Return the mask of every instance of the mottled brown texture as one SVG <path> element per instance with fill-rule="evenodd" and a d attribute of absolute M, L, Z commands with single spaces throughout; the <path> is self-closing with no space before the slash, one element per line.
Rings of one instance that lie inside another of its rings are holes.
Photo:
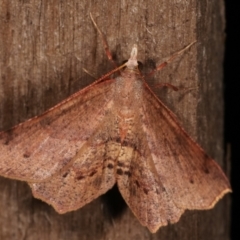
<path fill-rule="evenodd" d="M 112 66 L 103 53 L 101 40 L 93 27 L 89 17 L 90 10 L 108 39 L 110 48 L 115 54 L 119 63 L 127 58 L 133 43 L 138 43 L 140 60 L 148 69 L 197 38 L 197 45 L 162 71 L 153 76 L 151 86 L 163 82 L 170 82 L 176 86 L 193 87 L 200 86 L 197 90 L 189 92 L 176 92 L 153 89 L 178 117 L 185 128 L 225 170 L 227 165 L 223 158 L 222 135 L 223 131 L 222 66 L 224 35 L 224 14 L 223 1 L 165 1 L 83 1 L 25 1 L 3 0 L 0 4 L 0 117 L 1 130 L 5 130 L 16 124 L 41 113 L 64 99 L 74 92 L 92 82 L 92 78 L 82 71 L 83 66 L 97 78 L 108 71 Z M 44 203 L 33 198 L 28 186 L 22 182 L 1 178 L 0 186 L 1 190 L 0 201 L 1 210 L 0 217 L 0 239 L 73 239 L 164 239 L 171 240 L 206 239 L 228 240 L 229 220 L 228 195 L 211 211 L 187 211 L 178 223 L 163 228 L 154 235 L 150 234 L 146 228 L 142 227 L 130 211 L 126 211 L 120 219 L 111 219 L 106 213 L 106 208 L 99 199 L 74 212 L 60 215 Z"/>

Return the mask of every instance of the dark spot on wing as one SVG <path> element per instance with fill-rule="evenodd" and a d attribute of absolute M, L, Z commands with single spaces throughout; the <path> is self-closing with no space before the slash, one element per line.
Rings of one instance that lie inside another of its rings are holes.
<path fill-rule="evenodd" d="M 122 175 L 123 173 L 122 169 L 117 169 L 117 173 L 118 175 Z"/>
<path fill-rule="evenodd" d="M 7 139 L 4 143 L 4 145 L 9 145 L 9 140 Z"/>
<path fill-rule="evenodd" d="M 206 174 L 209 174 L 210 172 L 208 168 L 205 168 L 204 171 Z"/>
<path fill-rule="evenodd" d="M 113 167 L 113 164 L 110 163 L 106 166 L 110 169 L 113 169 L 114 165 Z"/>
<path fill-rule="evenodd" d="M 97 173 L 97 170 L 93 170 L 89 175 L 91 177 Z"/>
<path fill-rule="evenodd" d="M 138 188 L 139 186 L 140 188 L 140 185 L 137 179 L 135 182 Z"/>
<path fill-rule="evenodd" d="M 67 172 L 63 174 L 62 177 L 64 178 L 68 176 L 68 172 Z"/>
<path fill-rule="evenodd" d="M 145 188 L 143 188 L 144 193 L 147 195 L 149 190 Z"/>
<path fill-rule="evenodd" d="M 190 183 L 193 184 L 194 182 L 194 180 L 192 179 L 190 179 Z"/>
<path fill-rule="evenodd" d="M 76 180 L 81 180 L 85 178 L 84 176 L 80 175 L 79 174 L 76 178 Z"/>
<path fill-rule="evenodd" d="M 29 158 L 30 157 L 30 153 L 24 153 L 23 156 L 25 158 Z"/>

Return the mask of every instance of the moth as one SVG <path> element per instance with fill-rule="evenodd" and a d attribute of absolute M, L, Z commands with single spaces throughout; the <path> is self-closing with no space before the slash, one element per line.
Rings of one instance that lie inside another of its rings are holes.
<path fill-rule="evenodd" d="M 141 224 L 154 233 L 162 226 L 178 222 L 185 209 L 208 209 L 213 208 L 217 201 L 231 190 L 229 182 L 225 175 L 217 163 L 205 153 L 203 149 L 190 137 L 180 125 L 175 115 L 157 97 L 146 83 L 144 77 L 138 69 L 137 56 L 138 49 L 134 44 L 128 61 L 85 88 L 76 93 L 41 115 L 28 120 L 6 131 L 0 132 L 0 175 L 5 177 L 28 182 L 34 196 L 52 205 L 58 213 L 64 213 L 78 209 L 108 191 L 116 183 L 124 199 Z M 109 77 L 115 72 L 119 72 L 119 76 L 115 78 Z M 164 67 L 168 62 L 159 65 L 158 70 Z M 178 53 L 176 57 L 191 46 L 190 45 Z"/>

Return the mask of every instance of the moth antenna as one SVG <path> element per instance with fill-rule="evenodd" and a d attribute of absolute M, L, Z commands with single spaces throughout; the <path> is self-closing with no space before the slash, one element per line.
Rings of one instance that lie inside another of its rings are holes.
<path fill-rule="evenodd" d="M 109 46 L 105 37 L 104 36 L 104 35 L 100 29 L 99 28 L 92 16 L 91 12 L 90 15 L 91 20 L 93 23 L 95 27 L 100 35 L 102 39 L 103 44 L 105 52 L 109 60 L 113 63 L 114 67 L 117 67 L 117 65 L 113 59 L 112 54 L 110 51 Z"/>

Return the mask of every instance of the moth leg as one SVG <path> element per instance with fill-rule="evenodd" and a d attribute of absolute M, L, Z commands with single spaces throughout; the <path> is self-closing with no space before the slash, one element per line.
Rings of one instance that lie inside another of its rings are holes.
<path fill-rule="evenodd" d="M 112 53 L 110 51 L 106 38 L 105 39 L 104 35 L 97 25 L 93 18 L 91 13 L 90 12 L 90 17 L 95 27 L 100 35 L 102 39 L 105 52 L 109 60 L 113 63 L 114 67 L 117 67 L 117 65 L 115 61 L 113 59 Z"/>
<path fill-rule="evenodd" d="M 165 67 L 176 58 L 179 56 L 189 48 L 195 43 L 197 42 L 195 41 L 191 43 L 181 50 L 175 53 L 169 57 L 163 62 L 159 65 L 152 71 L 148 74 L 147 75 L 146 77 L 148 77 L 152 76 L 155 72 L 159 71 Z M 172 89 L 176 91 L 174 88 Z"/>

